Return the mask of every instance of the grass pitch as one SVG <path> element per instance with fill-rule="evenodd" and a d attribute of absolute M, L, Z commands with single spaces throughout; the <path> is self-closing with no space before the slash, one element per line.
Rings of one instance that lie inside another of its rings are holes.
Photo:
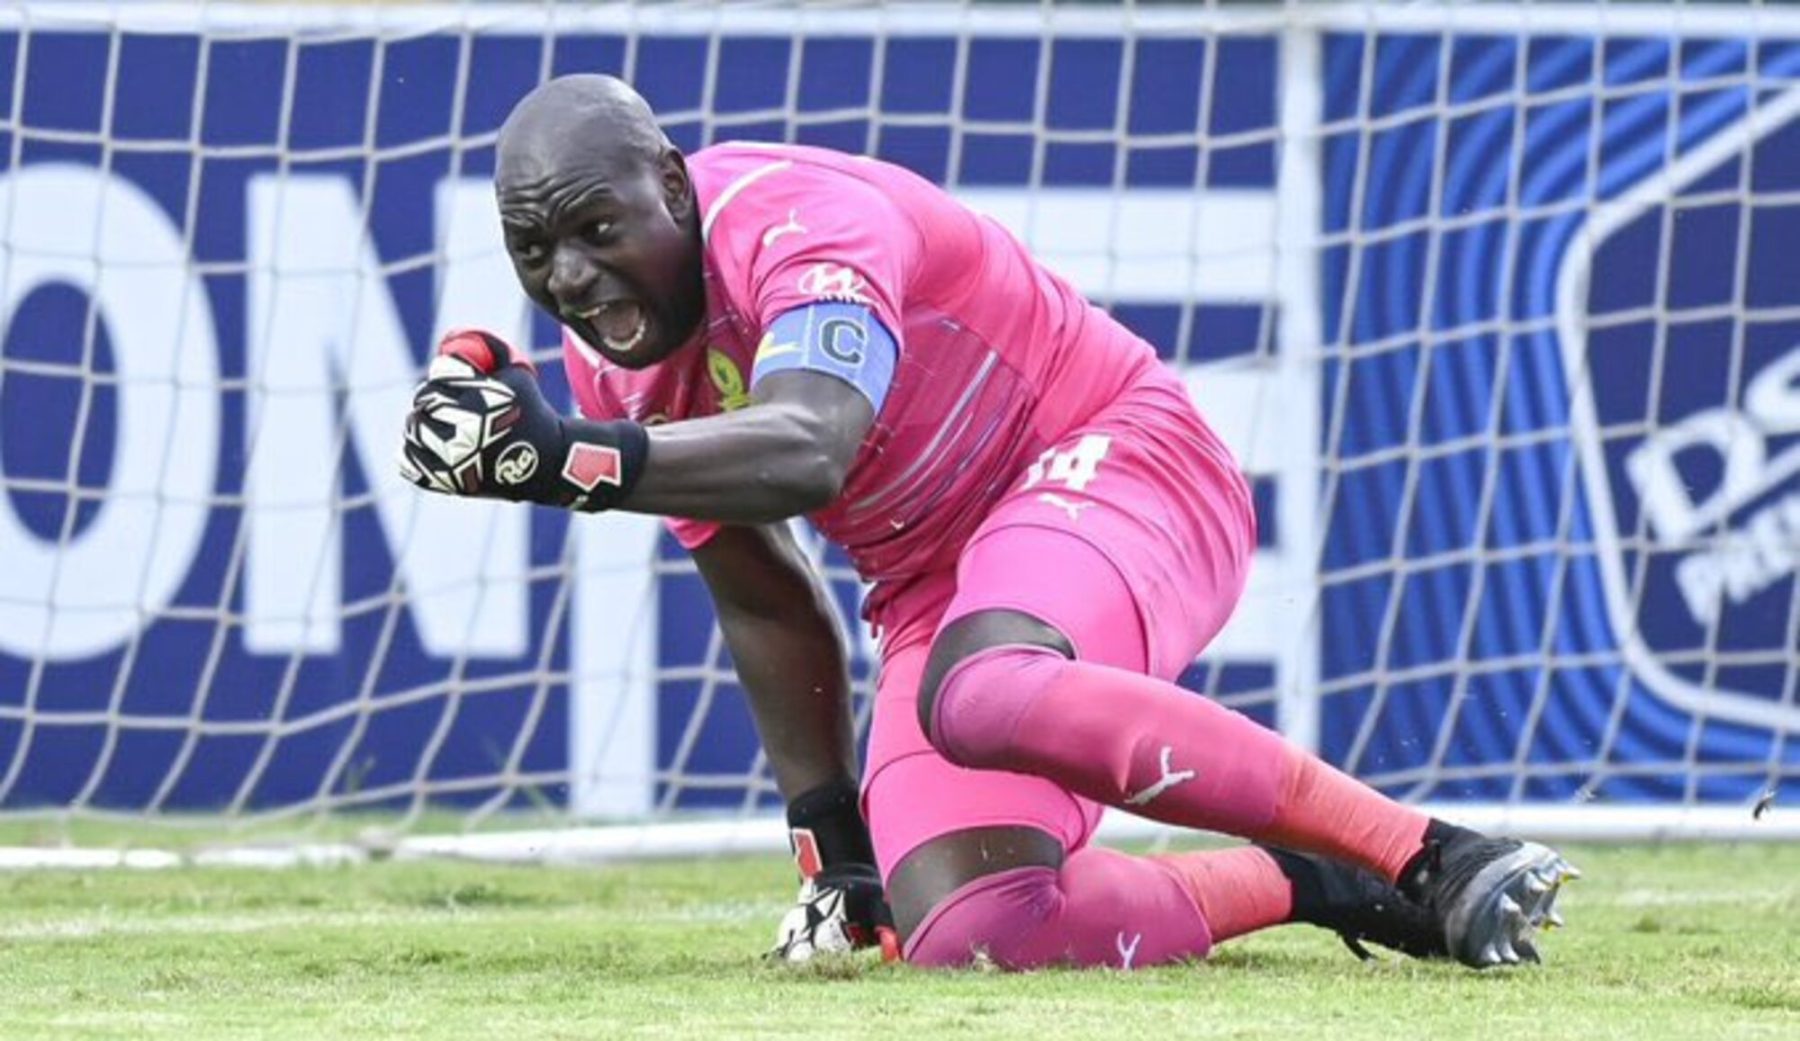
<path fill-rule="evenodd" d="M 1476 974 L 1449 964 L 1357 963 L 1331 936 L 1304 927 L 1277 930 L 1224 945 L 1204 964 L 1137 972 L 930 973 L 857 959 L 792 970 L 757 959 L 792 889 L 789 866 L 775 858 L 574 869 L 387 863 L 351 868 L 274 871 L 186 869 L 163 872 L 43 872 L 0 875 L 0 1038 L 421 1038 L 695 1038 L 1143 1038 L 1203 1037 L 1415 1041 L 1461 1038 L 1800 1039 L 1800 846 L 1682 847 L 1572 850 L 1588 877 L 1564 893 L 1570 927 L 1545 938 L 1546 967 Z"/>

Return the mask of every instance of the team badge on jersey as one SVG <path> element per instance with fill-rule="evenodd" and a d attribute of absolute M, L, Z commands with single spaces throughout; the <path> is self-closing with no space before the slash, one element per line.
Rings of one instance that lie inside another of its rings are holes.
<path fill-rule="evenodd" d="M 741 370 L 735 362 L 720 349 L 709 347 L 707 351 L 707 364 L 709 377 L 719 396 L 722 411 L 732 411 L 743 407 L 749 403 L 749 392 Z"/>
<path fill-rule="evenodd" d="M 1792 207 L 1753 205 L 1748 197 L 1719 198 L 1718 183 L 1737 184 L 1739 166 L 1759 171 L 1800 171 L 1800 106 L 1790 94 L 1782 114 L 1771 106 L 1742 122 L 1716 129 L 1618 204 L 1591 214 L 1580 241 L 1566 252 L 1556 276 L 1558 337 L 1569 382 L 1571 428 L 1598 549 L 1603 601 L 1627 666 L 1648 687 L 1666 699 L 1710 717 L 1760 725 L 1800 725 L 1791 695 L 1800 554 L 1800 283 L 1791 278 Z M 1800 176 L 1789 174 L 1768 191 L 1800 190 Z"/>

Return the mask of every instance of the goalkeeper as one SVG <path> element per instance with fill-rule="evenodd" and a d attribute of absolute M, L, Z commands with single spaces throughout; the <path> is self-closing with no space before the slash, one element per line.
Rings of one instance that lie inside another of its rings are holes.
<path fill-rule="evenodd" d="M 500 133 L 495 184 L 507 246 L 525 293 L 565 326 L 565 363 L 583 419 L 557 417 L 522 358 L 485 333 L 448 336 L 408 419 L 401 471 L 423 488 L 591 511 L 618 509 L 665 515 L 707 581 L 792 819 L 819 835 L 808 868 L 875 862 L 911 961 L 927 965 L 1067 963 L 1135 967 L 1200 956 L 1230 935 L 1300 919 L 1481 966 L 1536 958 L 1532 942 L 1572 867 L 1544 845 L 1484 837 L 1397 804 L 1247 719 L 1172 682 L 1225 622 L 1241 594 L 1255 541 L 1250 494 L 1233 460 L 1151 348 L 1034 261 L 1014 238 L 925 181 L 892 165 L 805 147 L 725 145 L 682 156 L 632 89 L 606 76 L 554 79 L 520 102 Z M 872 589 L 864 609 L 879 638 L 880 673 L 861 801 L 873 848 L 859 834 L 842 650 L 824 593 L 783 527 L 799 514 L 844 548 Z M 1088 845 L 1104 806 L 1257 841 L 1244 849 L 1137 858 Z M 869 880 L 833 892 L 869 898 Z"/>

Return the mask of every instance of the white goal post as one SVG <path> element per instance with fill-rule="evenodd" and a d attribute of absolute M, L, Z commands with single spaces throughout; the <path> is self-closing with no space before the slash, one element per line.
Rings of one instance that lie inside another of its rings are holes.
<path fill-rule="evenodd" d="M 553 73 L 611 71 L 634 81 L 684 149 L 735 138 L 825 145 L 907 164 L 1012 228 L 1042 258 L 1158 347 L 1253 476 L 1262 531 L 1246 601 L 1183 684 L 1251 714 L 1392 794 L 1491 829 L 1566 839 L 1799 839 L 1800 721 L 1800 274 L 1786 245 L 1800 229 L 1800 12 L 1777 5 L 960 3 L 470 4 L 16 3 L 0 7 L 0 777 L 0 848 L 11 824 L 165 826 L 233 837 L 366 835 L 234 852 L 255 862 L 430 855 L 581 860 L 780 848 L 777 800 L 697 574 L 651 518 L 580 518 L 419 496 L 392 472 L 400 419 L 430 343 L 447 327 L 484 325 L 537 347 L 561 403 L 554 329 L 523 300 L 501 249 L 489 183 L 498 123 L 523 92 Z M 874 657 L 845 559 L 808 537 L 843 609 L 864 727 Z M 185 863 L 187 853 L 0 850 L 0 863 Z M 1167 834 L 1116 814 L 1103 834 L 1125 839 Z"/>

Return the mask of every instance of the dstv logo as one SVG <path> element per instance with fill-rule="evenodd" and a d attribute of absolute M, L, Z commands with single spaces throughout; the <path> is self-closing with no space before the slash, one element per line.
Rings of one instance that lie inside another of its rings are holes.
<path fill-rule="evenodd" d="M 1786 252 L 1800 223 L 1800 204 L 1792 203 L 1800 169 L 1800 90 L 1769 98 L 1738 123 L 1724 126 L 1633 188 L 1596 208 L 1567 251 L 1557 276 L 1557 331 L 1569 386 L 1571 426 L 1607 617 L 1622 660 L 1637 680 L 1671 704 L 1710 718 L 1775 729 L 1800 727 L 1800 710 L 1784 700 L 1795 656 L 1795 588 L 1800 560 L 1800 282 Z"/>
<path fill-rule="evenodd" d="M 1800 568 L 1800 486 L 1780 493 L 1800 470 L 1800 441 L 1783 438 L 1800 432 L 1800 348 L 1799 344 L 1754 375 L 1743 392 L 1741 408 L 1719 407 L 1698 412 L 1674 425 L 1656 431 L 1626 457 L 1626 467 L 1656 544 L 1674 549 L 1698 541 L 1701 547 L 1676 566 L 1676 578 L 1690 615 L 1703 626 L 1718 622 L 1724 602 L 1742 603 Z M 1685 475 L 1695 470 L 1716 474 L 1709 488 Z M 1707 539 L 1707 532 L 1723 522 L 1726 534 Z"/>

